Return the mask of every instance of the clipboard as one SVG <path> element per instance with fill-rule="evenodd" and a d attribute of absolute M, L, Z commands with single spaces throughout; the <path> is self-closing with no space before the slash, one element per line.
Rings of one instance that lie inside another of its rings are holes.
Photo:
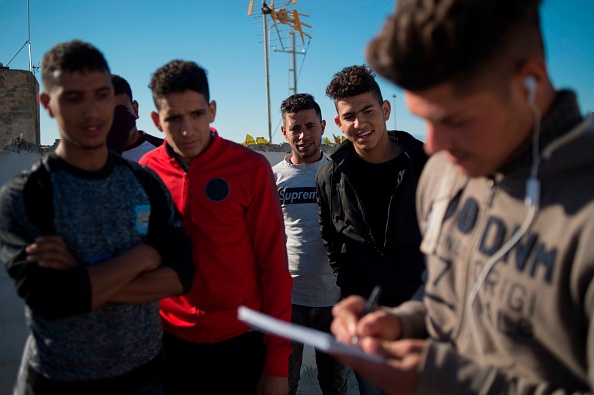
<path fill-rule="evenodd" d="M 384 362 L 385 358 L 381 356 L 367 353 L 355 346 L 339 342 L 330 334 L 300 325 L 289 323 L 254 310 L 241 305 L 238 309 L 238 319 L 243 322 L 260 331 L 293 340 L 310 346 L 330 354 L 348 355 L 357 357 L 378 363 Z"/>

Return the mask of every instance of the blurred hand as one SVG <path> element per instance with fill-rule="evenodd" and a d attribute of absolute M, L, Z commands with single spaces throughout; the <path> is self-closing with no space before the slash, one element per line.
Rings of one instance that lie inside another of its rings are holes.
<path fill-rule="evenodd" d="M 125 94 L 121 94 L 119 95 L 115 95 L 114 98 L 115 106 L 121 106 L 125 107 L 128 112 L 136 119 L 140 118 L 139 117 L 137 112 L 137 108 L 135 108 L 135 103 L 137 107 L 137 105 L 136 101 L 132 102 L 129 97 Z"/>
<path fill-rule="evenodd" d="M 63 270 L 76 267 L 77 263 L 74 257 L 68 249 L 63 239 L 59 236 L 51 235 L 53 236 L 43 236 L 36 239 L 35 242 L 26 247 L 27 261 L 32 263 L 36 263 L 41 267 L 50 268 L 58 270 Z"/>
<path fill-rule="evenodd" d="M 359 296 L 350 296 L 335 305 L 332 311 L 334 318 L 330 329 L 339 342 L 350 343 L 356 334 L 360 339 L 364 337 L 372 337 L 384 340 L 394 340 L 400 337 L 401 333 L 401 326 L 399 318 L 385 309 L 379 309 L 361 317 L 365 307 L 366 300 Z"/>
<path fill-rule="evenodd" d="M 409 339 L 394 341 L 387 341 L 369 337 L 360 339 L 359 345 L 365 352 L 384 356 L 386 361 L 378 363 L 352 356 L 342 355 L 333 355 L 342 363 L 351 367 L 356 371 L 382 388 L 388 395 L 400 395 L 413 394 L 417 385 L 422 354 L 425 346 L 425 340 Z"/>

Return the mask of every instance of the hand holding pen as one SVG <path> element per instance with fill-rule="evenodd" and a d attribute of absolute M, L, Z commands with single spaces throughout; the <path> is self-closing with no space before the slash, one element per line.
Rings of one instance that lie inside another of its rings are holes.
<path fill-rule="evenodd" d="M 372 291 L 367 301 L 363 311 L 360 317 L 361 318 L 368 314 L 377 308 L 378 303 L 381 292 L 381 286 L 375 286 Z M 359 335 L 355 334 L 351 339 L 351 344 L 357 344 L 359 340 Z"/>

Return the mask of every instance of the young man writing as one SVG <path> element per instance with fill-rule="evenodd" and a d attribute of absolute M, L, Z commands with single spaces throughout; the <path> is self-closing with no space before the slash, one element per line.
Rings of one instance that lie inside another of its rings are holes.
<path fill-rule="evenodd" d="M 375 312 L 358 321 L 363 299 L 351 298 L 336 308 L 333 331 L 343 341 L 358 332 L 364 350 L 385 355 L 385 364 L 365 363 L 357 359 L 343 359 L 391 393 L 503 393 L 514 394 L 561 393 L 591 393 L 594 389 L 593 307 L 594 235 L 594 192 L 592 188 L 594 132 L 593 118 L 581 116 L 574 92 L 554 89 L 547 71 L 539 17 L 539 1 L 433 1 L 399 0 L 395 13 L 368 49 L 369 62 L 381 73 L 405 89 L 409 110 L 428 121 L 426 151 L 433 155 L 420 181 L 417 203 L 424 236 L 422 247 L 427 257 L 428 276 L 422 300 L 405 303 L 395 309 Z"/>

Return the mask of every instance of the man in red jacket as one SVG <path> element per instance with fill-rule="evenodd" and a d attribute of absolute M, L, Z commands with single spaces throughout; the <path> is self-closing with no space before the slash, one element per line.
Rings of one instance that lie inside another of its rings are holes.
<path fill-rule="evenodd" d="M 175 60 L 159 68 L 154 74 L 150 83 L 157 111 L 151 115 L 156 127 L 165 134 L 166 143 L 144 156 L 140 161 L 158 173 L 171 192 L 174 202 L 182 214 L 186 230 L 192 239 L 196 275 L 191 292 L 183 296 L 164 299 L 161 303 L 161 314 L 165 332 L 164 343 L 167 367 L 166 390 L 167 394 L 182 394 L 195 387 L 203 393 L 246 394 L 251 393 L 288 394 L 288 360 L 291 350 L 288 340 L 253 332 L 237 319 L 237 306 L 244 305 L 290 322 L 292 280 L 288 270 L 283 219 L 275 183 L 270 166 L 263 155 L 220 137 L 209 125 L 215 120 L 216 102 L 210 100 L 208 82 L 205 70 L 193 62 Z"/>

